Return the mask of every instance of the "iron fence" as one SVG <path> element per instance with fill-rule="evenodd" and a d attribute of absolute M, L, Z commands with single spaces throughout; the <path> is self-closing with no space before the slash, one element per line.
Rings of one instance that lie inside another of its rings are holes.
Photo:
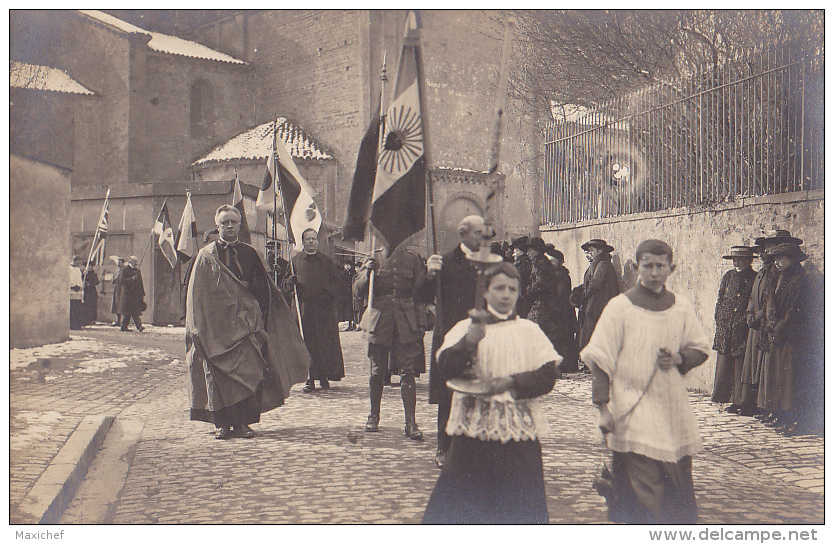
<path fill-rule="evenodd" d="M 703 207 L 747 197 L 824 188 L 823 123 L 823 55 L 794 55 L 790 50 L 771 48 L 742 61 L 706 70 L 686 79 L 660 83 L 587 110 L 577 111 L 545 127 L 545 177 L 543 201 L 543 223 L 554 224 L 683 207 Z"/>

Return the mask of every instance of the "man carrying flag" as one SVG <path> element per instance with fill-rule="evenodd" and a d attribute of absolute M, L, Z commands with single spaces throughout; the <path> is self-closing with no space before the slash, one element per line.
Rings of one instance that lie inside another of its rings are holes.
<path fill-rule="evenodd" d="M 256 208 L 264 210 L 272 210 L 277 214 L 276 203 L 289 219 L 287 227 L 288 239 L 295 242 L 295 248 L 298 252 L 303 250 L 301 235 L 307 229 L 320 230 L 322 218 L 313 197 L 315 192 L 301 174 L 283 140 L 277 136 L 278 120 L 273 126 L 273 136 L 272 149 L 267 161 L 267 168 L 262 186 L 256 202 Z"/>
<path fill-rule="evenodd" d="M 158 235 L 158 244 L 163 254 L 173 268 L 177 265 L 178 257 L 175 248 L 176 246 L 174 234 L 172 229 L 166 201 L 164 202 L 159 214 L 153 226 L 152 232 Z"/>

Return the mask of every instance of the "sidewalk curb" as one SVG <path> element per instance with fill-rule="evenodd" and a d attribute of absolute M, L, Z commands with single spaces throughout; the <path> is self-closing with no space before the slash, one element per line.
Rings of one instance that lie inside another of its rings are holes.
<path fill-rule="evenodd" d="M 84 418 L 20 504 L 19 510 L 27 519 L 22 523 L 41 524 L 52 524 L 57 523 L 65 509 L 69 504 L 87 472 L 115 418 L 113 415 L 91 415 Z"/>

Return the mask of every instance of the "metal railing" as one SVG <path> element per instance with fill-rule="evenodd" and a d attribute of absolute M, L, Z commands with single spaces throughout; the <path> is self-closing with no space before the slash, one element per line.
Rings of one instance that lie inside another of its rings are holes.
<path fill-rule="evenodd" d="M 545 129 L 545 178 L 543 200 L 543 224 L 555 224 L 684 207 L 705 207 L 742 198 L 824 188 L 823 117 L 823 55 L 793 55 L 789 50 L 773 48 L 739 62 L 706 70 L 684 80 L 660 83 L 551 123 Z"/>

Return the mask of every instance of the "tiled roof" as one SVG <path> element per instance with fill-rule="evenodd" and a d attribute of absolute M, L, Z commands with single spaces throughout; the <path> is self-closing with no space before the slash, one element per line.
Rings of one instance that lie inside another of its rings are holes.
<path fill-rule="evenodd" d="M 215 148 L 205 156 L 194 162 L 191 166 L 197 166 L 214 161 L 223 161 L 239 159 L 248 159 L 252 160 L 265 159 L 269 156 L 273 131 L 277 122 L 277 134 L 285 143 L 294 159 L 312 159 L 325 160 L 334 158 L 301 127 L 288 121 L 282 117 L 275 121 L 263 124 L 247 130 Z"/>
<path fill-rule="evenodd" d="M 152 37 L 147 46 L 152 50 L 164 53 L 244 65 L 248 63 L 231 56 L 214 50 L 196 42 L 156 32 L 147 31 L 103 12 L 96 10 L 79 10 L 79 12 L 99 21 L 131 34 L 142 34 Z"/>
<path fill-rule="evenodd" d="M 65 72 L 59 69 L 46 66 L 29 64 L 15 61 L 10 61 L 10 88 L 16 88 L 40 90 L 94 96 L 94 92 L 88 89 L 73 79 Z"/>

